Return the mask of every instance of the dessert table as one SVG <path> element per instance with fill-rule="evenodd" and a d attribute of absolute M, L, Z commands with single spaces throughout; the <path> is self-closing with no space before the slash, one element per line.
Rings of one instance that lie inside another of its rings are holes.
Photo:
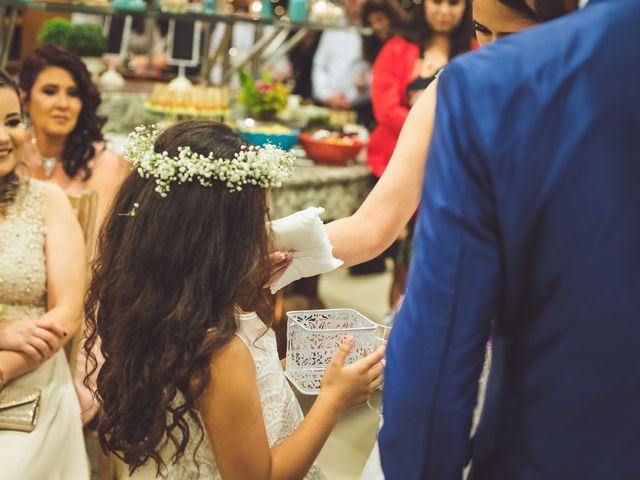
<path fill-rule="evenodd" d="M 311 161 L 298 162 L 293 177 L 280 188 L 272 190 L 271 209 L 271 218 L 280 218 L 311 206 L 323 207 L 325 211 L 323 217 L 324 221 L 339 219 L 350 215 L 355 212 L 365 199 L 371 188 L 371 173 L 369 167 L 365 165 L 357 164 L 346 166 L 328 166 L 314 165 Z"/>

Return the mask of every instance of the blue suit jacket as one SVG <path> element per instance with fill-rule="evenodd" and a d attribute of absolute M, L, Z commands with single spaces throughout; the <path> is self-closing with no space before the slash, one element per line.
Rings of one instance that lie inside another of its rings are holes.
<path fill-rule="evenodd" d="M 407 296 L 391 335 L 384 391 L 384 425 L 379 438 L 383 468 L 388 480 L 458 479 L 467 460 L 472 457 L 472 479 L 511 480 L 640 479 L 640 0 L 593 0 L 581 11 L 508 38 L 451 62 L 440 78 L 435 128 L 428 158 Z M 480 427 L 473 441 L 468 439 L 485 345 L 491 334 L 495 352 Z"/>

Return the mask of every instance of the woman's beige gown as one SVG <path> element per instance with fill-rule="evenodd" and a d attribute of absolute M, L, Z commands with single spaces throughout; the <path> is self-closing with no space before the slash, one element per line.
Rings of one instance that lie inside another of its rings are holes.
<path fill-rule="evenodd" d="M 31 433 L 0 431 L 0 477 L 5 480 L 53 480 L 64 479 L 83 480 L 89 477 L 78 402 L 73 386 L 64 350 L 60 351 L 39 367 L 8 384 L 41 388 L 40 412 L 36 427 Z M 10 208 L 4 220 L 0 222 L 0 302 L 8 307 L 3 319 L 18 321 L 37 318 L 45 313 L 47 302 L 44 208 L 43 183 L 36 180 L 30 180 L 24 183 L 15 202 Z"/>

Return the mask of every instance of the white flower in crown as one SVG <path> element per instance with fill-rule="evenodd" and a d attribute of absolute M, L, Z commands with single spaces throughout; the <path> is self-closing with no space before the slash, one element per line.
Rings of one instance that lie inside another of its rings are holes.
<path fill-rule="evenodd" d="M 184 183 L 196 180 L 203 186 L 211 187 L 214 179 L 223 182 L 230 191 L 241 191 L 244 184 L 256 185 L 262 188 L 280 187 L 283 181 L 291 177 L 294 168 L 295 154 L 291 151 L 285 151 L 272 145 L 261 147 L 249 146 L 236 153 L 232 159 L 214 158 L 212 153 L 207 156 L 193 152 L 189 146 L 178 147 L 178 157 L 172 157 L 166 152 L 158 153 L 154 151 L 154 142 L 162 130 L 157 124 L 151 127 L 139 126 L 130 134 L 123 155 L 137 170 L 142 178 L 155 178 L 156 190 L 162 197 L 166 197 L 172 183 Z"/>

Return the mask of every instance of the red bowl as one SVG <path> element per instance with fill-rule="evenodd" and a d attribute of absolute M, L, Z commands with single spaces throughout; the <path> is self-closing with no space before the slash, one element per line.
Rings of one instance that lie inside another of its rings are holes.
<path fill-rule="evenodd" d="M 344 137 L 344 143 L 332 143 L 325 140 L 319 140 L 313 139 L 307 132 L 300 135 L 298 140 L 304 149 L 308 157 L 317 163 L 339 165 L 345 165 L 351 160 L 356 157 L 365 144 L 358 138 Z"/>

